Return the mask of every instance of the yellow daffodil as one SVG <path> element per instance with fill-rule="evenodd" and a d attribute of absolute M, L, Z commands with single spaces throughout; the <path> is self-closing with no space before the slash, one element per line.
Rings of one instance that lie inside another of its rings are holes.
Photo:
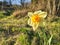
<path fill-rule="evenodd" d="M 41 23 L 43 19 L 46 18 L 47 14 L 47 12 L 44 12 L 40 10 L 41 11 L 35 11 L 34 13 L 32 12 L 28 12 L 28 16 L 30 17 L 28 21 L 28 24 L 33 27 L 34 32 L 38 27 L 40 23 L 40 21 Z"/>

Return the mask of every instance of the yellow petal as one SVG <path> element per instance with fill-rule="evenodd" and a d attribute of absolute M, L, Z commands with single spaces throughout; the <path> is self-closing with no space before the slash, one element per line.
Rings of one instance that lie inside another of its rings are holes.
<path fill-rule="evenodd" d="M 37 15 L 41 16 L 39 17 L 46 18 L 47 14 L 47 12 L 42 12 Z"/>
<path fill-rule="evenodd" d="M 31 25 L 31 19 L 28 19 L 28 25 Z"/>
<path fill-rule="evenodd" d="M 30 17 L 34 14 L 32 12 L 28 12 L 28 16 Z"/>
<path fill-rule="evenodd" d="M 32 26 L 34 31 L 38 28 L 39 24 L 40 23 L 33 23 L 33 25 Z"/>
<path fill-rule="evenodd" d="M 28 21 L 28 25 L 32 26 L 32 22 L 30 18 Z"/>
<path fill-rule="evenodd" d="M 38 14 L 41 13 L 41 10 L 37 11 L 35 11 L 34 14 Z"/>

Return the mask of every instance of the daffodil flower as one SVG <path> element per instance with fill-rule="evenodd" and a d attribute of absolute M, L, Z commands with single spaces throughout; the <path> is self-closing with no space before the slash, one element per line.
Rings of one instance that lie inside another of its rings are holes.
<path fill-rule="evenodd" d="M 38 27 L 40 23 L 41 23 L 44 18 L 46 18 L 47 14 L 47 12 L 44 12 L 40 10 L 41 11 L 35 11 L 34 13 L 32 12 L 28 12 L 29 19 L 28 22 L 29 25 L 32 26 L 33 30 L 35 31 Z"/>

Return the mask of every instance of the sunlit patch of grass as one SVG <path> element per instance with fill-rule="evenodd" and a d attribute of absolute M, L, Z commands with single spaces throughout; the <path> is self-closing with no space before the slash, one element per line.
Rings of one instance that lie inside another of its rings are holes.
<path fill-rule="evenodd" d="M 55 17 L 55 18 L 53 18 L 52 20 L 49 21 L 46 18 L 45 23 L 46 25 L 44 26 L 42 25 L 38 28 L 38 30 L 35 32 L 32 31 L 33 29 L 32 29 L 33 28 L 27 25 L 26 21 L 27 23 L 28 17 L 27 16 L 23 18 L 17 19 L 14 16 L 11 15 L 11 16 L 9 16 L 5 18 L 0 19 L 0 37 L 1 37 L 0 39 L 1 40 L 0 42 L 1 42 L 0 45 L 4 44 L 3 45 L 10 45 L 12 43 L 13 45 L 16 45 L 19 44 L 20 45 L 21 44 L 21 45 L 32 45 L 35 43 L 38 45 L 38 43 L 40 43 L 40 45 L 43 45 L 44 42 L 43 39 L 44 36 L 43 36 L 43 33 L 42 30 L 45 30 L 45 32 L 47 37 L 46 38 L 49 39 L 51 35 L 53 35 L 52 42 L 51 42 L 51 45 L 60 45 L 60 17 Z M 9 34 L 5 34 L 8 33 L 8 30 L 12 31 L 12 32 L 9 32 Z M 38 31 L 40 33 L 40 38 L 39 35 L 37 34 Z M 36 42 L 38 40 L 39 42 Z M 3 39 L 1 39 L 3 37 Z M 5 31 L 5 30 L 7 30 Z M 50 17 L 51 18 L 51 17 Z M 7 32 L 6 31 L 7 31 Z M 39 40 L 38 39 L 39 39 Z M 13 42 L 13 43 L 12 42 Z"/>
<path fill-rule="evenodd" d="M 3 18 L 8 17 L 4 15 L 2 10 L 1 12 L 0 10 L 0 19 Z"/>

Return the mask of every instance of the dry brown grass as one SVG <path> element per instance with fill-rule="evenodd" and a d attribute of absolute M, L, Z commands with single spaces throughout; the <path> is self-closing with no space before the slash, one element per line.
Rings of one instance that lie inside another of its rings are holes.
<path fill-rule="evenodd" d="M 15 10 L 12 15 L 16 17 L 22 17 L 26 16 L 28 11 L 24 9 L 22 10 Z"/>

